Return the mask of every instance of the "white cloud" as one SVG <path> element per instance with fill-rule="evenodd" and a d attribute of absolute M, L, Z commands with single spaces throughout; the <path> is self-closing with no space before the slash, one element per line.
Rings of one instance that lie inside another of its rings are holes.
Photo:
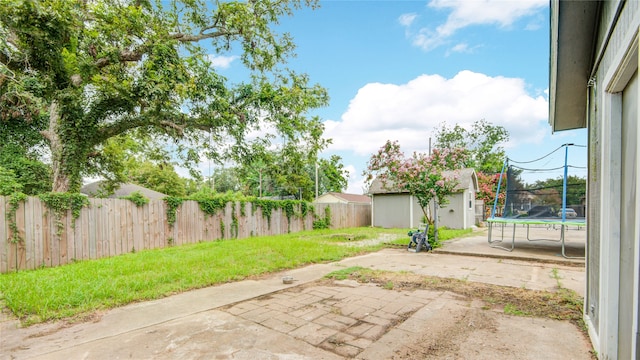
<path fill-rule="evenodd" d="M 508 1 L 503 0 L 491 1 L 447 0 L 434 0 L 427 6 L 437 9 L 451 9 L 452 11 L 448 18 L 446 23 L 438 27 L 438 33 L 443 36 L 449 36 L 459 29 L 467 26 L 481 24 L 495 24 L 501 27 L 507 27 L 520 18 L 534 14 L 541 8 L 548 6 L 548 0 Z"/>
<path fill-rule="evenodd" d="M 465 43 L 461 43 L 457 45 L 451 48 L 452 53 L 453 52 L 470 52 L 471 50 L 469 47 L 469 45 Z"/>
<path fill-rule="evenodd" d="M 533 19 L 526 25 L 524 29 L 528 31 L 534 31 L 538 30 L 547 25 L 542 16 L 538 16 Z"/>
<path fill-rule="evenodd" d="M 363 193 L 364 179 L 361 175 L 364 165 L 361 161 L 365 161 L 388 140 L 398 140 L 407 157 L 414 151 L 428 152 L 430 138 L 435 142 L 434 130 L 439 129 L 445 122 L 450 128 L 456 124 L 468 128 L 476 121 L 484 119 L 494 125 L 504 126 L 510 135 L 509 143 L 503 144 L 506 150 L 541 144 L 548 133 L 548 90 L 534 95 L 529 94 L 524 80 L 519 78 L 494 77 L 464 70 L 450 79 L 437 75 L 422 75 L 404 84 L 370 83 L 362 87 L 351 101 L 340 121 L 332 120 L 325 121 L 325 136 L 334 140 L 327 150 L 344 155 L 345 167 L 350 172 L 347 193 Z"/>
<path fill-rule="evenodd" d="M 239 58 L 237 57 L 239 56 L 221 56 L 209 55 L 209 59 L 211 63 L 211 67 L 212 66 L 219 69 L 226 69 L 230 67 L 232 62 Z"/>
<path fill-rule="evenodd" d="M 444 122 L 451 127 L 456 124 L 469 128 L 474 122 L 483 119 L 495 125 L 504 126 L 510 134 L 510 142 L 504 146 L 538 143 L 546 134 L 544 125 L 548 118 L 548 104 L 546 98 L 542 96 L 533 97 L 527 93 L 524 81 L 518 78 L 493 77 L 465 70 L 460 72 L 450 80 L 438 75 L 422 75 L 402 85 L 391 84 L 370 83 L 361 88 L 351 101 L 347 110 L 340 121 L 329 120 L 325 122 L 325 136 L 334 139 L 329 151 L 350 151 L 358 155 L 367 157 L 374 152 L 388 140 L 398 140 L 406 154 L 416 151 L 428 152 L 429 137 L 434 138 L 433 131 L 439 129 Z"/>
<path fill-rule="evenodd" d="M 453 53 L 471 53 L 475 52 L 476 49 L 480 47 L 481 46 L 477 46 L 471 47 L 466 43 L 459 43 L 451 48 L 446 52 L 445 56 L 449 56 Z"/>
<path fill-rule="evenodd" d="M 421 48 L 426 51 L 432 50 L 446 43 L 446 37 L 441 36 L 432 30 L 426 28 L 422 28 L 413 38 L 412 44 L 416 46 Z"/>
<path fill-rule="evenodd" d="M 520 1 L 510 0 L 486 0 L 482 1 L 466 0 L 432 0 L 428 5 L 431 9 L 450 11 L 447 21 L 434 29 L 422 28 L 415 34 L 409 34 L 414 45 L 429 51 L 443 44 L 460 29 L 474 25 L 495 25 L 502 28 L 507 28 L 521 18 L 535 15 L 539 10 L 548 6 L 548 0 L 524 0 Z M 539 17 L 526 25 L 526 29 L 533 30 L 540 27 Z M 402 15 L 399 22 L 407 27 L 414 23 L 415 17 L 402 21 Z"/>
<path fill-rule="evenodd" d="M 366 191 L 364 179 L 354 165 L 344 165 L 344 169 L 349 173 L 348 178 L 348 188 L 343 192 L 354 194 L 362 194 Z"/>
<path fill-rule="evenodd" d="M 406 13 L 408 14 L 403 14 L 399 16 L 398 21 L 401 25 L 406 27 L 411 26 L 411 25 L 417 17 L 418 15 L 414 13 Z"/>
<path fill-rule="evenodd" d="M 358 177 L 360 178 L 355 178 L 354 181 L 349 181 L 348 186 L 346 193 L 353 194 L 365 194 L 367 191 L 363 177 Z"/>

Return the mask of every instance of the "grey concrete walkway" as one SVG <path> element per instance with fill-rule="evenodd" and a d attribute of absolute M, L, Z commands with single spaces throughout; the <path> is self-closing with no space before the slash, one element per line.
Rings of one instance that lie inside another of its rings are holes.
<path fill-rule="evenodd" d="M 377 286 L 346 281 L 329 284 L 313 283 L 330 272 L 352 266 L 455 278 L 530 289 L 555 290 L 560 280 L 563 286 L 584 294 L 584 268 L 574 261 L 568 261 L 551 254 L 523 255 L 524 251 L 490 253 L 486 256 L 456 254 L 489 245 L 480 231 L 476 236 L 451 242 L 435 253 L 411 253 L 402 248 L 389 249 L 328 264 L 317 264 L 269 276 L 259 280 L 247 280 L 193 291 L 154 301 L 133 304 L 101 313 L 92 321 L 75 324 L 53 323 L 21 328 L 16 321 L 7 320 L 0 323 L 0 358 L 5 359 L 339 359 L 347 358 L 372 359 L 450 358 L 455 359 L 590 359 L 590 345 L 581 332 L 568 322 L 510 316 L 484 309 L 482 305 L 451 293 L 421 290 L 387 290 Z M 292 285 L 283 284 L 282 279 L 286 274 L 296 279 Z M 448 339 L 449 343 L 428 344 L 429 339 Z M 544 255 L 555 261 L 536 262 L 531 260 Z"/>
<path fill-rule="evenodd" d="M 493 247 L 488 244 L 488 228 L 479 229 L 471 236 L 444 243 L 444 247 L 436 250 L 445 253 L 474 256 L 506 258 L 536 261 L 537 262 L 556 263 L 580 266 L 584 266 L 586 235 L 586 228 L 573 226 L 565 228 L 564 241 L 565 248 L 563 257 L 561 241 L 561 232 L 559 226 L 533 225 L 529 226 L 508 224 L 503 227 L 498 224 L 493 228 L 491 240 L 503 240 L 499 243 L 495 242 Z M 511 249 L 513 243 L 513 251 L 506 251 L 499 246 Z"/>

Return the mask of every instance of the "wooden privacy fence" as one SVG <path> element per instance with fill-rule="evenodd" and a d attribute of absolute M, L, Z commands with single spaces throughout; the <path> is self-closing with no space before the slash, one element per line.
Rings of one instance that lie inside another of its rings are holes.
<path fill-rule="evenodd" d="M 274 235 L 313 229 L 314 214 L 310 212 L 303 218 L 298 214 L 288 219 L 283 209 L 273 209 L 270 218 L 263 216 L 261 208 L 251 203 L 229 202 L 223 211 L 210 215 L 202 211 L 197 201 L 185 201 L 177 208 L 175 224 L 170 225 L 167 220 L 167 206 L 163 200 L 150 200 L 148 204 L 139 206 L 128 200 L 120 199 L 89 199 L 90 206 L 82 208 L 78 217 L 74 222 L 70 210 L 58 219 L 38 197 L 30 197 L 18 207 L 14 221 L 12 216 L 6 216 L 9 211 L 9 198 L 0 197 L 0 211 L 3 215 L 0 221 L 0 273 L 61 265 L 80 260 L 104 258 L 131 252 L 221 239 L 246 238 L 251 236 Z M 331 228 L 371 226 L 371 205 L 353 204 L 314 204 L 316 216 L 322 218 L 325 214 L 325 207 L 330 207 Z M 19 240 L 14 240 L 12 227 L 17 228 Z M 245 210 L 239 209 L 244 204 Z"/>

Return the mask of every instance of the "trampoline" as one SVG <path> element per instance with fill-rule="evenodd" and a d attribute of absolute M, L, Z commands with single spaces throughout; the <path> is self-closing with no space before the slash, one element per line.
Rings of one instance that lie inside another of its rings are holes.
<path fill-rule="evenodd" d="M 568 164 L 569 147 L 585 147 L 580 145 L 564 144 L 552 152 L 538 159 L 524 162 L 520 162 L 507 158 L 504 163 L 498 183 L 496 195 L 490 216 L 487 220 L 488 226 L 488 242 L 491 247 L 512 252 L 516 247 L 516 227 L 521 224 L 526 230 L 526 240 L 531 242 L 540 241 L 551 241 L 560 243 L 562 256 L 569 259 L 583 259 L 584 257 L 568 256 L 566 252 L 565 240 L 565 232 L 571 227 L 581 229 L 586 227 L 585 208 L 582 201 L 575 199 L 580 193 L 584 194 L 586 180 L 580 178 L 577 174 L 586 172 L 586 167 Z M 560 230 L 560 236 L 555 238 L 531 238 L 530 233 L 530 227 L 545 227 L 549 229 Z M 560 149 L 564 149 L 564 164 L 560 166 L 544 167 L 544 165 L 554 164 L 554 156 L 557 165 Z M 505 229 L 513 225 L 510 241 L 505 239 Z M 501 232 L 499 238 L 494 237 L 494 228 L 500 228 Z M 535 164 L 524 167 L 518 164 Z M 536 167 L 535 163 L 539 163 L 541 167 Z M 568 173 L 571 168 L 572 174 Z"/>

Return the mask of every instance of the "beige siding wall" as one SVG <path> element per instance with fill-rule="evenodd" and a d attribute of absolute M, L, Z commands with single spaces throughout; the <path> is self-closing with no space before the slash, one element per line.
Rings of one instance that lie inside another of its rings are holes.
<path fill-rule="evenodd" d="M 638 271 L 636 265 L 638 261 L 638 236 L 624 236 L 625 232 L 639 225 L 624 225 L 624 212 L 639 207 L 637 197 L 634 206 L 625 203 L 623 210 L 620 206 L 631 198 L 630 193 L 621 193 L 627 169 L 634 169 L 637 182 L 637 146 L 632 154 L 624 154 L 623 107 L 627 107 L 620 91 L 628 92 L 626 81 L 620 81 L 620 70 L 625 66 L 633 72 L 634 66 L 637 75 L 637 59 L 629 66 L 625 55 L 631 44 L 636 42 L 640 15 L 640 1 L 626 1 L 621 9 L 618 1 L 602 2 L 601 19 L 597 33 L 596 53 L 603 51 L 595 75 L 595 86 L 589 89 L 589 107 L 588 112 L 589 144 L 587 224 L 587 291 L 585 299 L 586 318 L 589 331 L 597 351 L 604 358 L 634 358 L 638 356 L 638 347 L 632 348 L 634 333 L 638 323 Z M 614 27 L 613 21 L 619 8 L 622 12 Z M 628 142 L 637 141 L 637 136 L 632 136 Z M 638 100 L 635 94 L 636 100 L 629 100 L 637 106 Z M 638 115 L 636 106 L 635 123 L 637 124 Z"/>
<path fill-rule="evenodd" d="M 324 194 L 326 195 L 319 196 L 318 199 L 313 203 L 344 203 L 344 201 L 334 196 L 329 194 Z"/>

